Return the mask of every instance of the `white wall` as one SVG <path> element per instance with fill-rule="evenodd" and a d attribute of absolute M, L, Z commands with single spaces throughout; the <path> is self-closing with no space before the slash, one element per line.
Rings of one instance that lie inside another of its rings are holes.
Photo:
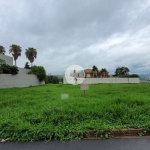
<path fill-rule="evenodd" d="M 38 79 L 37 76 L 33 75 L 23 74 L 12 75 L 8 74 L 0 74 L 0 88 L 5 88 L 20 87 L 28 87 L 32 85 L 33 86 L 37 86 L 41 85 L 41 84 Z"/>
<path fill-rule="evenodd" d="M 39 82 L 39 81 L 36 75 L 31 75 L 27 74 L 30 70 L 31 69 L 19 68 L 18 66 L 19 71 L 17 75 L 5 74 L 0 74 L 0 88 L 5 88 L 20 87 L 28 87 L 32 85 L 33 86 L 38 86 L 43 84 L 45 83 Z M 12 67 L 13 63 L 13 57 L 8 56 L 1 54 L 0 55 L 0 59 L 5 60 L 6 64 L 11 65 Z"/>
<path fill-rule="evenodd" d="M 105 83 L 140 83 L 140 79 L 138 78 L 84 78 L 86 79 L 82 82 L 85 83 L 90 84 Z M 64 75 L 63 80 L 63 84 L 69 84 L 66 79 Z"/>
<path fill-rule="evenodd" d="M 32 69 L 20 68 L 18 67 L 19 72 L 17 73 L 20 74 L 28 74 L 28 72 Z"/>
<path fill-rule="evenodd" d="M 1 54 L 0 55 L 0 59 L 5 60 L 6 64 L 11 65 L 13 65 L 13 57 L 8 56 Z"/>

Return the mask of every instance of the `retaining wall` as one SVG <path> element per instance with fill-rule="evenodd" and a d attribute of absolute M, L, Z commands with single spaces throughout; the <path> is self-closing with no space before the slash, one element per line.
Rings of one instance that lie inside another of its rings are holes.
<path fill-rule="evenodd" d="M 105 83 L 111 83 L 109 84 L 114 83 L 140 83 L 140 79 L 138 78 L 85 78 L 83 82 L 84 83 L 90 84 Z M 66 79 L 67 78 L 63 77 L 63 84 L 69 84 Z"/>
<path fill-rule="evenodd" d="M 18 67 L 19 72 L 17 73 L 20 74 L 28 74 L 28 72 L 32 69 L 20 68 Z"/>
<path fill-rule="evenodd" d="M 38 79 L 37 76 L 34 75 L 22 74 L 13 75 L 9 74 L 0 74 L 0 88 L 5 88 L 20 87 L 28 87 L 32 85 L 33 86 L 37 86 L 41 85 L 41 84 Z"/>

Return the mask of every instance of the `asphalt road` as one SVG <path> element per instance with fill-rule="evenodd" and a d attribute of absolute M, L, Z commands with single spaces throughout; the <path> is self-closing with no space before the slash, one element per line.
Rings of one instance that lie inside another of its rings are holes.
<path fill-rule="evenodd" d="M 86 140 L 74 141 L 62 143 L 57 141 L 53 141 L 48 143 L 42 142 L 44 141 L 30 142 L 22 142 L 18 143 L 16 142 L 12 142 L 0 143 L 0 150 L 150 150 L 150 138 L 142 138 L 138 139 L 111 139 L 105 140 L 107 139 L 101 140 Z"/>

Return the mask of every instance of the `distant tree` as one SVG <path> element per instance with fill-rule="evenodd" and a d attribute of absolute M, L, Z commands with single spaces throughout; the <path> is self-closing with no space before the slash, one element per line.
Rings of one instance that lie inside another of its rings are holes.
<path fill-rule="evenodd" d="M 29 69 L 31 68 L 28 63 L 27 61 L 24 68 Z"/>
<path fill-rule="evenodd" d="M 97 71 L 98 73 L 98 68 L 94 65 L 92 69 L 92 71 Z"/>
<path fill-rule="evenodd" d="M 126 67 L 118 67 L 115 72 L 115 76 L 120 76 L 129 75 L 127 74 L 131 71 Z"/>
<path fill-rule="evenodd" d="M 26 49 L 25 56 L 26 54 L 26 58 L 28 58 L 29 62 L 30 60 L 31 66 L 32 68 L 32 63 L 33 63 L 35 58 L 37 57 L 37 53 L 36 49 L 29 47 L 30 48 Z"/>
<path fill-rule="evenodd" d="M 47 75 L 46 77 L 46 81 L 47 83 L 58 84 L 59 82 L 59 78 L 56 76 L 51 75 Z"/>
<path fill-rule="evenodd" d="M 104 68 L 102 68 L 100 72 L 102 75 L 102 77 L 108 77 L 109 75 L 108 74 L 109 72 Z"/>
<path fill-rule="evenodd" d="M 62 79 L 61 77 L 60 82 L 63 83 L 63 78 Z"/>
<path fill-rule="evenodd" d="M 16 61 L 18 58 L 18 56 L 21 56 L 21 51 L 22 51 L 20 46 L 19 45 L 15 45 L 13 43 L 10 47 L 9 53 L 13 53 L 12 54 L 14 58 L 15 64 L 16 67 Z"/>
<path fill-rule="evenodd" d="M 93 76 L 96 77 L 98 76 L 98 72 L 99 72 L 97 67 L 94 65 L 92 69 Z"/>
<path fill-rule="evenodd" d="M 0 45 L 0 54 L 3 54 L 4 56 L 5 52 L 6 52 L 4 47 Z"/>

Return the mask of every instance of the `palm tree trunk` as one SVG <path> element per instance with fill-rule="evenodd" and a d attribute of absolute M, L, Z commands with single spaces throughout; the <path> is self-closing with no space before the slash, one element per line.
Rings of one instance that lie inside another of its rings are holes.
<path fill-rule="evenodd" d="M 15 61 L 15 67 L 16 65 L 16 59 Z"/>

